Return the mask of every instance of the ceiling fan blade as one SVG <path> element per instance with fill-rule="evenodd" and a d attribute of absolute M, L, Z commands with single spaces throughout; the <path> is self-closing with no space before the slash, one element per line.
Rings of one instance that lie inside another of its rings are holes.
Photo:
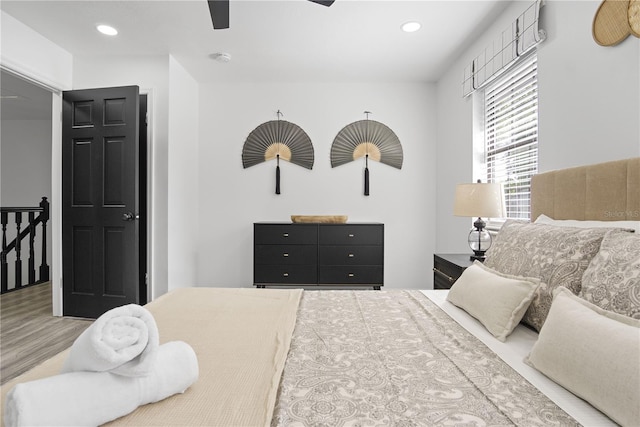
<path fill-rule="evenodd" d="M 310 1 L 319 4 L 329 7 L 330 6 L 334 3 L 335 0 L 308 0 Z"/>
<path fill-rule="evenodd" d="M 208 0 L 208 4 L 213 24 L 214 29 L 229 29 L 229 0 Z"/>

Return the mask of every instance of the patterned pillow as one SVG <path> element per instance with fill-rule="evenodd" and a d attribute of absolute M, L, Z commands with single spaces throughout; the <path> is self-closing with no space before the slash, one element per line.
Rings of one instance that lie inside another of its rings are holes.
<path fill-rule="evenodd" d="M 539 331 L 547 316 L 552 300 L 552 291 L 561 285 L 578 295 L 581 289 L 582 275 L 598 251 L 604 235 L 612 229 L 604 228 L 592 228 L 588 229 L 522 222 L 522 221 L 507 220 L 499 232 L 491 248 L 487 251 L 485 265 L 502 273 L 518 276 L 539 278 L 541 282 L 535 296 L 522 321 Z"/>
<path fill-rule="evenodd" d="M 640 319 L 640 234 L 620 232 L 612 230 L 604 236 L 600 250 L 590 263 L 583 276 L 580 296 L 590 302 L 604 309 L 634 318 Z"/>

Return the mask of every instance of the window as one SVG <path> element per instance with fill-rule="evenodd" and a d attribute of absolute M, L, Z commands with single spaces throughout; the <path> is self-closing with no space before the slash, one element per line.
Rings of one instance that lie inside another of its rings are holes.
<path fill-rule="evenodd" d="M 484 182 L 502 182 L 504 187 L 507 218 L 530 220 L 530 182 L 532 175 L 536 174 L 538 169 L 538 107 L 537 84 L 537 57 L 535 51 L 531 54 L 524 57 L 493 82 L 486 86 L 484 93 L 484 148 L 486 172 Z"/>

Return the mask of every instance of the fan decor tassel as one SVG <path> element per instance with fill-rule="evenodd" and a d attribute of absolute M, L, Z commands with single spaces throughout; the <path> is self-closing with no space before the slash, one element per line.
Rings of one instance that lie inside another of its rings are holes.
<path fill-rule="evenodd" d="M 276 178 L 276 181 L 275 194 L 280 194 L 280 168 L 279 163 L 280 157 L 281 156 L 277 155 Z"/>
<path fill-rule="evenodd" d="M 366 119 L 354 122 L 346 126 L 338 133 L 333 142 L 330 155 L 332 167 L 339 166 L 363 157 L 365 158 L 364 184 L 364 195 L 369 197 L 369 175 L 368 160 L 370 159 L 396 168 L 401 169 L 403 161 L 403 152 L 401 144 L 395 133 L 385 125 L 381 123 L 367 118 L 371 112 L 365 110 Z"/>
<path fill-rule="evenodd" d="M 365 157 L 365 161 L 364 180 L 364 194 L 365 196 L 369 196 L 369 177 L 368 160 L 369 156 L 368 153 Z"/>
<path fill-rule="evenodd" d="M 282 114 L 279 109 L 277 113 L 277 120 L 266 122 L 258 126 L 250 133 L 245 142 L 242 151 L 242 160 L 244 169 L 263 162 L 275 159 L 277 163 L 276 170 L 276 194 L 280 194 L 280 159 L 285 160 L 308 169 L 312 169 L 314 161 L 314 148 L 308 135 L 298 125 L 279 119 Z"/>

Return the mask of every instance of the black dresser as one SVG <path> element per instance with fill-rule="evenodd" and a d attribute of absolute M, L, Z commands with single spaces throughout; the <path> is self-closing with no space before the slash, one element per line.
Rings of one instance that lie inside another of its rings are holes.
<path fill-rule="evenodd" d="M 313 224 L 279 223 L 260 222 L 254 224 L 254 285 L 261 287 L 272 285 L 296 285 L 367 286 L 378 290 L 383 284 L 384 246 L 384 224 L 377 223 Z"/>

